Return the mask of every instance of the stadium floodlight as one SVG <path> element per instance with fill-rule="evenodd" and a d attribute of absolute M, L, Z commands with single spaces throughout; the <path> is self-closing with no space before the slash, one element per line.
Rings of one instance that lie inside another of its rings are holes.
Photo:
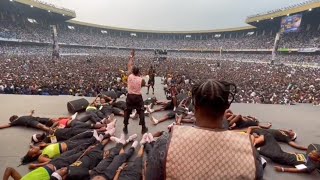
<path fill-rule="evenodd" d="M 312 11 L 312 8 L 310 8 L 309 11 Z"/>

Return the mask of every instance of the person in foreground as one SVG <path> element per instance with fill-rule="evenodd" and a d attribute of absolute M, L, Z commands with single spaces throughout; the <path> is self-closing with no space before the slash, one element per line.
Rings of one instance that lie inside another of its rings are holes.
<path fill-rule="evenodd" d="M 146 179 L 154 180 L 171 179 L 263 179 L 263 169 L 261 159 L 252 144 L 250 135 L 233 132 L 223 128 L 224 113 L 230 106 L 234 98 L 236 89 L 234 84 L 212 80 L 208 80 L 200 85 L 194 86 L 192 92 L 192 100 L 195 106 L 195 116 L 196 118 L 195 127 L 185 126 L 173 126 L 170 134 L 164 133 L 158 138 L 153 147 L 147 160 Z M 232 100 L 229 101 L 230 96 Z"/>

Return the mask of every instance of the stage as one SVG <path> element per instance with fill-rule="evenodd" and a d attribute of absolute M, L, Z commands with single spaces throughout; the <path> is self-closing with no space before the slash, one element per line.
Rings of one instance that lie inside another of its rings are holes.
<path fill-rule="evenodd" d="M 231 108 L 235 113 L 239 113 L 245 115 L 251 115 L 256 117 L 262 122 L 272 122 L 273 128 L 292 129 L 298 133 L 297 143 L 306 146 L 312 143 L 316 143 L 320 144 L 320 107 L 315 107 L 311 105 L 301 104 L 293 106 L 277 105 L 245 104 L 233 104 Z M 35 116 L 48 117 L 52 117 L 67 116 L 68 114 L 66 105 L 68 101 L 79 98 L 71 96 L 36 96 L 14 95 L 0 95 L 0 107 L 1 111 L 0 116 L 0 124 L 8 124 L 10 115 L 28 115 L 33 108 L 35 111 Z M 0 153 L 0 175 L 2 175 L 6 167 L 15 167 L 23 175 L 28 172 L 28 166 L 23 166 L 17 167 L 20 163 L 20 158 L 26 154 L 31 139 L 31 135 L 41 131 L 17 127 L 0 130 L 0 140 L 1 144 Z M 264 172 L 264 179 L 271 180 L 282 180 L 286 179 L 295 180 L 311 180 L 320 179 L 320 175 L 317 171 L 312 174 L 300 174 L 278 173 L 274 171 L 273 164 L 268 159 L 268 165 Z M 148 117 L 146 117 L 147 126 L 149 127 L 149 132 L 154 132 L 167 129 L 167 126 L 173 121 L 164 122 L 154 127 Z M 138 124 L 138 120 L 130 120 L 129 129 L 129 134 L 136 133 L 141 137 L 141 128 Z M 160 100 L 165 98 L 160 82 L 160 78 L 156 78 L 156 95 Z M 116 136 L 119 136 L 122 131 L 122 122 L 123 118 L 118 117 Z M 291 148 L 287 145 L 282 144 L 283 150 L 290 152 L 302 152 Z M 167 113 L 165 111 L 160 113 L 154 113 L 154 116 L 159 118 Z M 115 143 L 111 143 L 106 147 L 112 147 Z M 146 96 L 146 88 L 144 88 L 144 99 Z M 91 102 L 94 98 L 86 98 Z"/>

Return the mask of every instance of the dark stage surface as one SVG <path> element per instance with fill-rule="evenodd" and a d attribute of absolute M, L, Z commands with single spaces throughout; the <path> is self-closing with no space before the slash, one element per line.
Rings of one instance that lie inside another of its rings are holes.
<path fill-rule="evenodd" d="M 251 115 L 256 117 L 262 122 L 272 122 L 273 128 L 292 129 L 296 131 L 298 135 L 296 142 L 306 146 L 312 143 L 316 143 L 320 144 L 320 107 L 315 107 L 311 105 L 305 105 L 303 104 L 294 106 L 272 105 L 248 104 L 233 104 L 231 108 L 235 113 L 240 113 L 244 115 Z M 69 96 L 38 96 L 4 95 L 0 95 L 0 123 L 5 124 L 9 122 L 8 119 L 12 114 L 21 115 L 28 115 L 31 109 L 35 109 L 35 116 L 48 117 L 56 117 L 68 115 L 66 106 L 67 102 L 78 98 Z M 1 178 L 6 167 L 10 166 L 16 168 L 23 175 L 28 172 L 28 166 L 22 166 L 18 167 L 20 159 L 27 151 L 31 139 L 31 135 L 39 131 L 31 129 L 14 127 L 0 130 L 0 140 L 1 144 L 0 153 L 0 172 Z M 317 171 L 312 174 L 298 174 L 278 173 L 274 171 L 273 166 L 274 164 L 269 161 L 265 170 L 264 179 L 271 180 L 313 180 L 320 179 L 320 175 Z M 148 117 L 146 117 L 147 126 L 149 127 L 149 132 L 155 132 L 161 130 L 166 130 L 168 125 L 173 121 L 164 122 L 156 126 L 152 125 Z M 131 120 L 129 127 L 129 134 L 136 133 L 141 137 L 141 128 L 138 124 L 138 120 Z M 159 99 L 165 99 L 159 77 L 156 82 L 157 88 L 155 94 Z M 123 118 L 118 117 L 116 136 L 121 134 Z M 283 149 L 289 152 L 301 152 L 283 144 Z M 166 114 L 166 112 L 154 113 L 154 116 L 159 118 Z M 110 143 L 107 147 L 112 147 L 115 143 Z M 87 99 L 92 100 L 92 98 Z"/>

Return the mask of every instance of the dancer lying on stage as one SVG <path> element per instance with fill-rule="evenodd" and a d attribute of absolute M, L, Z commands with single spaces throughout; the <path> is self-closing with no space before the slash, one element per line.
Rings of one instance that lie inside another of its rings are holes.
<path fill-rule="evenodd" d="M 320 171 L 320 151 L 319 149 L 320 145 L 318 144 L 312 144 L 308 146 L 307 154 L 305 155 L 307 160 L 305 163 L 305 164 L 298 166 L 295 168 L 290 168 L 278 166 L 275 166 L 275 170 L 279 172 L 299 173 L 312 173 L 312 172 L 317 169 L 319 173 Z"/>
<path fill-rule="evenodd" d="M 264 156 L 270 158 L 273 162 L 288 166 L 294 166 L 297 168 L 284 168 L 279 166 L 275 166 L 275 170 L 281 172 L 304 173 L 310 173 L 315 170 L 315 169 L 320 168 L 320 154 L 319 150 L 314 150 L 312 149 L 313 145 L 309 145 L 307 154 L 301 153 L 289 153 L 282 150 L 280 146 L 275 139 L 270 133 L 266 133 L 266 134 L 258 136 L 255 135 L 254 141 L 254 145 L 257 147 L 259 153 Z"/>
<path fill-rule="evenodd" d="M 259 135 L 270 134 L 274 137 L 276 141 L 286 143 L 291 146 L 297 149 L 303 150 L 307 150 L 307 147 L 301 146 L 294 142 L 297 137 L 297 134 L 292 130 L 288 130 L 270 129 L 263 129 L 259 127 L 255 126 L 248 128 L 247 133 L 251 134 L 253 132 L 259 134 Z"/>
<path fill-rule="evenodd" d="M 38 146 L 32 146 L 30 150 L 28 152 L 22 159 L 22 164 L 25 164 L 38 160 L 40 164 L 34 164 L 30 165 L 30 168 L 34 168 L 43 166 L 47 164 L 53 159 L 59 157 L 62 153 L 73 149 L 79 147 L 88 147 L 98 141 L 102 141 L 103 139 L 108 138 L 115 133 L 115 129 L 111 129 L 113 130 L 106 131 L 102 136 L 97 136 L 99 135 L 95 132 L 86 132 L 79 134 L 64 142 L 59 143 L 49 144 L 42 143 Z"/>
<path fill-rule="evenodd" d="M 34 134 L 31 139 L 32 144 L 33 143 L 38 143 L 42 142 L 47 143 L 51 143 L 51 138 L 54 136 L 57 142 L 67 140 L 81 133 L 92 130 L 93 129 L 97 129 L 98 132 L 104 132 L 109 130 L 115 128 L 116 122 L 116 120 L 113 115 L 110 115 L 108 120 L 105 122 L 109 124 L 95 124 L 79 123 L 79 122 L 75 124 L 76 125 L 70 128 L 57 129 L 52 133 L 47 135 L 45 134 Z"/>
<path fill-rule="evenodd" d="M 14 115 L 9 118 L 10 123 L 0 126 L 0 129 L 8 128 L 10 127 L 17 126 L 28 127 L 42 130 L 46 132 L 50 132 L 51 131 L 50 127 L 51 127 L 53 123 L 52 119 L 48 118 L 46 118 L 34 117 L 34 110 L 32 110 L 30 114 L 31 115 L 24 116 L 20 116 Z"/>
<path fill-rule="evenodd" d="M 137 134 L 131 135 L 126 141 L 123 133 L 120 138 L 112 137 L 109 139 L 117 143 L 115 147 L 109 150 L 105 151 L 104 150 L 105 145 L 103 144 L 99 144 L 95 146 L 94 146 L 84 155 L 78 160 L 69 166 L 56 171 L 52 176 L 57 177 L 65 177 L 68 179 L 88 179 L 90 178 L 90 174 L 93 174 L 94 169 L 95 169 L 104 162 L 104 166 L 106 163 L 110 163 L 113 161 L 107 158 L 111 157 L 109 156 L 117 155 L 125 145 L 137 138 Z M 133 143 L 133 147 L 134 147 L 138 144 L 137 143 Z"/>
<path fill-rule="evenodd" d="M 233 113 L 230 109 L 228 109 L 225 114 L 225 118 L 228 120 L 229 124 L 229 128 L 230 130 L 237 129 L 243 129 L 252 126 L 258 126 L 262 128 L 268 129 L 272 126 L 271 123 L 268 123 L 268 125 L 262 125 L 257 119 L 257 118 L 251 116 L 247 116 L 237 115 Z"/>
<path fill-rule="evenodd" d="M 15 180 L 21 180 L 19 179 L 26 180 L 34 180 L 38 179 L 45 180 L 50 180 L 52 177 L 49 176 L 56 174 L 54 173 L 56 169 L 60 169 L 64 167 L 67 167 L 78 160 L 85 155 L 89 153 L 92 148 L 91 146 L 86 149 L 83 147 L 76 148 L 72 150 L 62 153 L 61 156 L 52 160 L 47 164 L 42 167 L 40 167 L 28 173 L 24 176 L 22 177 L 15 169 L 10 167 L 6 168 L 3 178 L 3 180 L 8 180 L 10 176 L 11 177 Z M 108 144 L 109 139 L 105 139 L 99 144 L 104 145 Z"/>
<path fill-rule="evenodd" d="M 152 116 L 150 118 L 154 125 L 156 125 L 160 123 L 176 117 L 178 120 L 180 124 L 180 122 L 189 123 L 194 123 L 195 118 L 194 117 L 193 119 L 194 115 L 192 111 L 189 111 L 193 109 L 193 106 L 191 102 L 191 98 L 187 96 L 187 97 L 181 95 L 181 98 L 178 97 L 179 101 L 178 100 L 179 104 L 178 107 L 174 108 L 174 110 L 169 112 L 166 116 L 158 120 Z M 185 97 L 184 99 L 180 99 L 183 97 Z"/>

